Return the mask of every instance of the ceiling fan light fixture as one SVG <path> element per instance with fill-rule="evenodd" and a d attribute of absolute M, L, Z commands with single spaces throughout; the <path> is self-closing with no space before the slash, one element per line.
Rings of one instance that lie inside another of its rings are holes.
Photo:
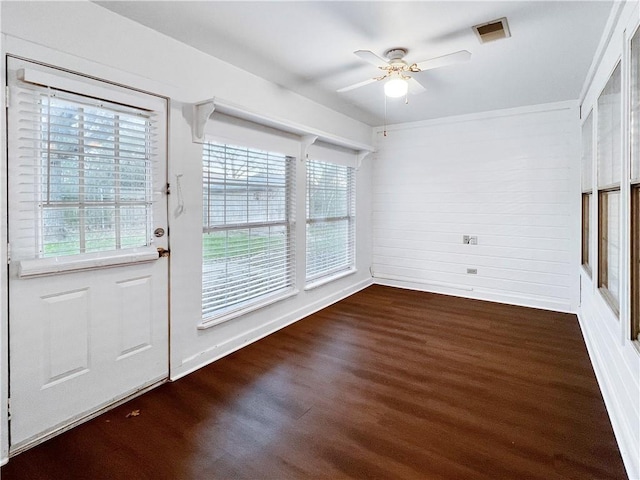
<path fill-rule="evenodd" d="M 393 78 L 384 83 L 384 91 L 386 96 L 392 98 L 397 98 L 402 97 L 406 95 L 408 91 L 408 82 L 401 78 Z"/>

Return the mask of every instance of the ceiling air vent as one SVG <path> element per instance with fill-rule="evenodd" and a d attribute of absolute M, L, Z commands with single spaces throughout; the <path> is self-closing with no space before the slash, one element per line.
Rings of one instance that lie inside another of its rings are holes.
<path fill-rule="evenodd" d="M 511 36 L 506 17 L 504 17 L 499 19 L 472 27 L 481 44 L 496 40 L 509 37 Z"/>

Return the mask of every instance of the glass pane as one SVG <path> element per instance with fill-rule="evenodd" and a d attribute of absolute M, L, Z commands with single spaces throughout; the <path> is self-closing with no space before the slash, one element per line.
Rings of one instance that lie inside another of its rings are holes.
<path fill-rule="evenodd" d="M 619 183 L 621 179 L 621 144 L 622 138 L 621 119 L 621 69 L 619 63 L 598 99 L 597 145 L 598 167 L 598 187 L 604 187 Z"/>
<path fill-rule="evenodd" d="M 583 194 L 582 197 L 582 264 L 586 266 L 590 272 L 590 250 L 589 246 L 590 238 L 590 226 L 591 204 L 591 194 Z"/>
<path fill-rule="evenodd" d="M 307 217 L 306 280 L 311 281 L 334 274 L 352 267 L 354 255 L 353 251 L 354 247 L 353 235 L 354 221 L 354 199 L 353 170 L 348 167 L 320 161 L 308 161 L 307 166 Z"/>
<path fill-rule="evenodd" d="M 640 340 L 640 185 L 634 184 L 631 190 L 631 253 L 631 328 L 630 337 L 633 340 Z"/>
<path fill-rule="evenodd" d="M 44 94 L 39 97 L 40 145 L 39 151 L 40 167 L 33 181 L 38 191 L 36 200 L 40 206 L 40 256 L 54 256 L 106 251 L 149 245 L 151 224 L 151 124 L 147 117 L 112 110 L 107 106 L 93 106 L 71 100 L 72 94 L 54 98 Z"/>
<path fill-rule="evenodd" d="M 592 170 L 593 164 L 593 116 L 590 112 L 582 127 L 582 191 L 592 190 L 593 188 Z"/>
<path fill-rule="evenodd" d="M 620 215 L 620 191 L 615 191 L 601 192 L 600 197 L 601 226 L 600 237 L 600 261 L 599 286 L 606 289 L 616 308 L 619 304 L 619 270 L 620 240 L 619 233 L 620 225 L 619 221 Z"/>
<path fill-rule="evenodd" d="M 275 221 L 285 221 L 287 214 L 287 157 L 274 153 L 245 149 L 238 147 L 213 144 L 209 144 L 204 147 L 203 166 L 203 225 L 207 228 L 218 226 L 248 223 L 261 223 Z"/>
<path fill-rule="evenodd" d="M 631 178 L 635 180 L 640 179 L 640 29 L 637 30 L 631 42 L 631 62 L 630 66 L 631 72 L 631 87 L 630 98 L 631 102 L 630 131 L 631 155 Z"/>
<path fill-rule="evenodd" d="M 42 213 L 42 230 L 40 235 L 42 239 L 42 244 L 40 252 L 40 256 L 46 257 L 53 256 L 71 255 L 80 252 L 80 220 L 79 207 L 73 207 L 50 208 L 44 209 Z"/>
<path fill-rule="evenodd" d="M 289 278 L 287 230 L 285 226 L 266 227 L 230 230 L 203 234 L 203 317 L 223 313 L 233 308 L 239 308 L 262 296 L 279 290 L 288 286 Z"/>
<path fill-rule="evenodd" d="M 350 231 L 349 219 L 344 220 L 307 224 L 307 256 L 306 276 L 308 280 L 330 273 L 350 267 Z"/>
<path fill-rule="evenodd" d="M 202 314 L 204 318 L 221 315 L 246 306 L 274 293 L 290 287 L 293 283 L 292 240 L 288 225 L 288 209 L 292 208 L 294 196 L 292 190 L 293 162 L 284 155 L 228 145 L 209 143 L 203 147 L 203 231 Z"/>

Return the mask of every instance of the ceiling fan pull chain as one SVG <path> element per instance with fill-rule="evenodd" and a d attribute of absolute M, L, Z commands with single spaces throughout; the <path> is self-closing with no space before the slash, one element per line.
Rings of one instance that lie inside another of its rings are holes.
<path fill-rule="evenodd" d="M 384 117 L 383 136 L 386 137 L 387 135 L 386 127 L 387 119 L 387 97 L 385 94 L 384 99 Z"/>

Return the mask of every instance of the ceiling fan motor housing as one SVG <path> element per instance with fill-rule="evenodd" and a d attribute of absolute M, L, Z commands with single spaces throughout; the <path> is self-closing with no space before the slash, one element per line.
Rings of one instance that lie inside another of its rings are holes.
<path fill-rule="evenodd" d="M 385 57 L 389 59 L 389 67 L 384 68 L 390 73 L 395 72 L 400 73 L 409 70 L 408 65 L 402 58 L 408 53 L 407 49 L 401 48 L 393 48 L 385 51 Z"/>
<path fill-rule="evenodd" d="M 395 60 L 402 60 L 403 57 L 408 53 L 407 49 L 403 48 L 395 47 L 397 48 L 392 48 L 386 51 L 385 53 L 385 57 L 389 59 L 392 63 Z"/>

